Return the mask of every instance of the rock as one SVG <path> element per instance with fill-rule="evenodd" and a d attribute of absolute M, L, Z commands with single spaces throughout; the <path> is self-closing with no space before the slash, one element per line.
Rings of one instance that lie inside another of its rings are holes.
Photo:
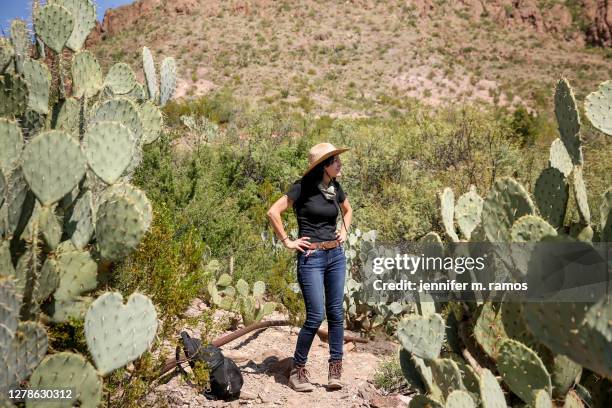
<path fill-rule="evenodd" d="M 548 10 L 543 13 L 544 17 L 544 22 L 547 32 L 555 33 L 563 35 L 569 29 L 571 29 L 573 21 L 571 13 L 569 9 L 563 4 L 557 3 L 552 7 Z"/>
<path fill-rule="evenodd" d="M 370 406 L 373 408 L 388 408 L 405 407 L 405 403 L 399 399 L 397 395 L 390 395 L 386 396 L 377 396 L 369 400 Z"/>
<path fill-rule="evenodd" d="M 344 348 L 344 352 L 348 352 L 347 353 L 352 351 L 355 350 L 356 346 L 354 342 L 350 342 L 346 344 L 345 344 Z"/>
<path fill-rule="evenodd" d="M 262 353 L 257 361 L 262 362 L 266 361 L 268 359 L 275 358 L 278 360 L 282 359 L 284 354 L 280 351 L 276 349 L 270 349 L 268 350 L 267 350 Z"/>
<path fill-rule="evenodd" d="M 373 385 L 369 383 L 366 383 L 359 387 L 357 394 L 359 397 L 366 401 L 369 401 L 378 395 L 377 391 Z"/>
<path fill-rule="evenodd" d="M 258 394 L 259 400 L 260 398 L 261 403 L 273 403 L 276 401 L 270 396 L 269 396 L 265 393 L 262 392 Z"/>
<path fill-rule="evenodd" d="M 239 398 L 241 400 L 255 400 L 257 397 L 258 396 L 254 393 L 249 391 L 241 390 Z"/>
<path fill-rule="evenodd" d="M 397 398 L 405 404 L 408 405 L 412 399 L 412 397 L 403 395 L 398 395 Z"/>
<path fill-rule="evenodd" d="M 586 31 L 587 42 L 593 45 L 604 46 L 608 47 L 612 45 L 612 4 L 606 0 L 583 0 L 584 15 L 589 24 L 589 25 Z"/>
<path fill-rule="evenodd" d="M 241 363 L 246 362 L 250 360 L 249 356 L 244 352 L 237 350 L 225 350 L 227 351 L 223 351 L 224 356 L 225 356 L 231 359 L 235 362 L 237 363 Z"/>

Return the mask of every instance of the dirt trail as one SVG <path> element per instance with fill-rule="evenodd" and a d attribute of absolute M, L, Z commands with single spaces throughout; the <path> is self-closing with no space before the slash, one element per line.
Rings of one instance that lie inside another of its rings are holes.
<path fill-rule="evenodd" d="M 208 400 L 193 387 L 186 382 L 185 377 L 177 374 L 169 381 L 156 387 L 147 399 L 151 406 L 165 406 L 176 408 L 242 406 L 280 407 L 368 407 L 373 406 L 386 407 L 407 406 L 408 398 L 401 396 L 380 396 L 372 385 L 375 372 L 381 360 L 397 351 L 397 344 L 384 340 L 356 345 L 352 343 L 345 344 L 342 381 L 346 384 L 343 390 L 333 391 L 326 390 L 329 351 L 328 344 L 315 337 L 309 356 L 308 366 L 315 389 L 312 393 L 298 393 L 287 387 L 287 378 L 299 328 L 293 327 L 272 327 L 260 331 L 252 332 L 221 347 L 224 354 L 234 360 L 243 374 L 244 382 L 240 399 L 230 402 Z M 194 316 L 207 306 L 201 301 L 196 299 L 186 314 Z M 200 337 L 199 328 L 184 328 L 191 336 Z M 276 312 L 267 319 L 281 320 L 287 317 Z M 217 312 L 214 318 L 222 317 L 225 312 Z"/>

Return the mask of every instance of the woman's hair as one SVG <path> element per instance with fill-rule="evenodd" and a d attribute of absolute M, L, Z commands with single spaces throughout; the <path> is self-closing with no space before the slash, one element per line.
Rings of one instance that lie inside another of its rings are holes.
<path fill-rule="evenodd" d="M 335 156 L 331 156 L 320 163 L 316 166 L 307 174 L 302 178 L 302 191 L 310 191 L 313 189 L 317 189 L 319 182 L 323 179 L 324 171 L 324 167 L 330 165 L 334 160 Z"/>

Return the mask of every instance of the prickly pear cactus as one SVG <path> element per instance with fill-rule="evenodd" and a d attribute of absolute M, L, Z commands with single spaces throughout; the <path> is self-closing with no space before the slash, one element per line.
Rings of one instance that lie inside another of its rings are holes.
<path fill-rule="evenodd" d="M 440 315 L 436 314 L 432 314 L 428 316 L 422 316 L 410 315 L 401 320 L 397 329 L 397 336 L 404 349 L 419 357 L 430 360 L 437 358 L 441 349 L 444 337 L 444 321 Z"/>
<path fill-rule="evenodd" d="M 612 371 L 612 332 L 610 326 L 612 307 L 608 297 L 597 295 L 589 302 L 513 303 L 512 299 L 506 299 L 499 306 L 486 302 L 475 305 L 471 302 L 461 303 L 461 307 L 450 309 L 462 323 L 447 327 L 446 342 L 440 341 L 440 336 L 432 327 L 432 322 L 421 316 L 409 316 L 398 325 L 397 334 L 403 347 L 400 356 L 402 370 L 412 388 L 422 394 L 412 400 L 410 406 L 433 406 L 480 405 L 484 408 L 502 408 L 519 398 L 529 406 L 546 408 L 554 406 L 551 398 L 567 407 L 606 406 L 606 396 L 596 401 L 599 395 L 609 394 Z M 459 237 L 453 223 L 454 217 L 464 238 L 476 242 L 485 239 L 491 242 L 532 242 L 547 241 L 568 242 L 583 241 L 586 250 L 594 242 L 612 242 L 612 188 L 602 194 L 599 225 L 593 225 L 583 173 L 586 165 L 582 154 L 581 121 L 574 94 L 567 80 L 563 79 L 557 84 L 554 96 L 555 111 L 560 137 L 551 144 L 548 167 L 544 169 L 534 184 L 533 196 L 516 180 L 508 178 L 497 180 L 482 202 L 472 190 L 455 202 L 452 190 L 447 187 L 441 194 L 441 219 L 449 241 L 457 241 Z M 586 98 L 585 111 L 593 126 L 608 135 L 612 134 L 612 82 L 608 80 Z M 574 197 L 579 219 L 568 220 L 570 187 Z M 440 236 L 432 232 L 422 239 L 434 243 L 442 243 Z M 500 376 L 505 388 L 501 387 L 495 375 Z M 529 267 L 519 271 L 528 277 Z M 503 389 L 509 389 L 512 395 L 505 396 Z"/>
<path fill-rule="evenodd" d="M 129 183 L 133 171 L 141 160 L 143 144 L 155 142 L 164 128 L 159 96 L 146 94 L 128 64 L 118 63 L 104 76 L 99 64 L 90 52 L 81 50 L 85 40 L 95 23 L 95 7 L 92 0 L 48 0 L 43 7 L 35 3 L 33 19 L 35 47 L 25 24 L 19 20 L 12 23 L 10 42 L 0 38 L 0 395 L 0 406 L 4 403 L 5 391 L 27 381 L 34 388 L 74 387 L 78 406 L 96 407 L 100 405 L 103 376 L 137 358 L 151 346 L 157 327 L 157 315 L 152 301 L 142 294 L 132 294 L 124 306 L 120 293 L 108 293 L 96 299 L 92 294 L 100 285 L 99 271 L 106 260 L 118 261 L 136 249 L 150 227 L 153 215 L 151 205 L 144 193 Z M 83 356 L 59 351 L 47 358 L 47 336 L 44 324 L 65 323 L 85 319 L 88 347 L 97 369 Z M 162 68 L 163 103 L 171 99 L 176 83 L 176 66 L 173 59 L 167 59 Z M 148 82 L 158 84 L 155 67 L 150 57 L 145 69 Z M 71 61 L 64 61 L 66 46 L 75 51 Z M 41 401 L 27 401 L 27 406 L 39 406 Z"/>

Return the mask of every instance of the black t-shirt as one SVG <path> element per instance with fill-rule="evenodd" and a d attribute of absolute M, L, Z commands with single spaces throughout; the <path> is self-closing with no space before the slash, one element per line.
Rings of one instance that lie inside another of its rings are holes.
<path fill-rule="evenodd" d="M 310 237 L 309 242 L 316 242 L 331 241 L 336 239 L 335 231 L 338 214 L 338 208 L 334 202 L 326 199 L 323 194 L 316 185 L 312 186 L 302 186 L 302 179 L 298 179 L 290 188 L 286 195 L 294 202 L 293 207 L 298 221 L 299 229 L 299 237 L 305 236 Z M 341 203 L 345 200 L 346 196 L 339 183 L 334 181 L 337 202 Z"/>

